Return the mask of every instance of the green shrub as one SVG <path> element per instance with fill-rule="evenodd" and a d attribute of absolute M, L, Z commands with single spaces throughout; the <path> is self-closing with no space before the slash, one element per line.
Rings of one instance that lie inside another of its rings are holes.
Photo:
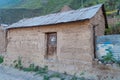
<path fill-rule="evenodd" d="M 43 68 L 39 67 L 39 70 L 38 68 L 37 74 L 46 74 L 48 71 L 48 66 L 44 66 Z"/>
<path fill-rule="evenodd" d="M 116 23 L 114 23 L 116 24 L 112 26 L 108 26 L 110 27 L 105 30 L 105 34 L 109 35 L 110 34 L 120 34 L 120 22 Z"/>
<path fill-rule="evenodd" d="M 20 57 L 18 57 L 18 60 L 14 60 L 13 64 L 14 62 L 14 67 L 21 70 L 22 69 L 23 69 L 22 61 Z"/>
<path fill-rule="evenodd" d="M 48 75 L 44 75 L 44 79 L 42 80 L 50 80 L 50 77 Z"/>
<path fill-rule="evenodd" d="M 0 56 L 0 64 L 4 62 L 4 57 L 2 56 Z"/>
<path fill-rule="evenodd" d="M 39 70 L 39 66 L 35 66 L 34 64 L 30 64 L 28 68 L 24 68 L 24 66 L 22 70 L 24 71 L 28 71 L 29 72 L 34 71 L 35 72 Z"/>
<path fill-rule="evenodd" d="M 71 80 L 77 80 L 76 73 L 75 73 L 72 78 Z"/>
<path fill-rule="evenodd" d="M 51 75 L 50 78 L 55 77 L 61 78 L 59 77 L 61 77 L 60 73 L 55 73 Z"/>
<path fill-rule="evenodd" d="M 107 53 L 107 55 L 103 56 L 102 57 L 102 62 L 106 64 L 109 63 L 115 63 L 116 61 L 116 59 L 114 58 L 112 53 L 111 52 Z"/>

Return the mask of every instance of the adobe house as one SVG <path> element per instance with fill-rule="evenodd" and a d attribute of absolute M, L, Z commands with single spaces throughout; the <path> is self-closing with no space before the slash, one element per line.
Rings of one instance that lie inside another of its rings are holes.
<path fill-rule="evenodd" d="M 104 35 L 105 27 L 107 28 L 107 23 L 104 9 L 104 5 L 101 4 L 90 7 L 76 10 L 73 10 L 66 12 L 51 14 L 44 16 L 43 16 L 27 19 L 22 20 L 7 27 L 7 49 L 5 59 L 5 64 L 9 64 L 7 65 L 13 64 L 13 61 L 18 59 L 18 57 L 21 57 L 22 62 L 24 66 L 28 66 L 30 64 L 34 64 L 40 66 L 48 65 L 46 66 L 48 66 L 50 70 L 52 70 L 60 72 L 66 72 L 70 74 L 85 72 L 86 71 L 90 73 L 95 75 L 99 74 L 104 75 L 103 72 L 105 71 L 104 68 L 98 69 L 94 63 L 94 60 L 96 56 L 95 53 L 95 37 L 98 36 Z M 104 73 L 108 73 L 110 72 L 106 72 Z"/>

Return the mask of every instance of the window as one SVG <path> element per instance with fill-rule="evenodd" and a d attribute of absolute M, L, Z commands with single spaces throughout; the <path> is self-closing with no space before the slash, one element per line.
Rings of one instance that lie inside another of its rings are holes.
<path fill-rule="evenodd" d="M 55 32 L 51 32 L 53 33 L 46 33 L 47 44 L 46 57 L 47 58 L 54 58 L 55 54 L 56 56 L 57 49 L 56 51 L 57 47 L 57 33 Z"/>

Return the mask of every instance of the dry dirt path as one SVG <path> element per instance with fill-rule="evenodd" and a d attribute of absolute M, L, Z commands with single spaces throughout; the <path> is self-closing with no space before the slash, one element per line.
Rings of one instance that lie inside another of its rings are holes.
<path fill-rule="evenodd" d="M 0 65 L 0 80 L 94 80 L 92 79 L 84 79 L 80 78 L 74 79 L 71 78 L 76 78 L 71 75 L 69 75 L 61 74 L 57 75 L 58 73 L 52 71 L 48 71 L 47 74 L 44 74 L 48 76 L 52 75 L 53 76 L 54 74 L 54 77 L 50 77 L 49 79 L 45 79 L 45 76 L 43 75 L 40 76 L 38 73 L 38 75 L 34 75 L 37 73 L 31 72 L 26 72 L 16 69 L 14 69 L 14 68 L 2 65 Z M 62 77 L 57 77 L 57 76 L 61 76 Z"/>
<path fill-rule="evenodd" d="M 38 75 L 34 75 L 34 73 L 29 73 L 31 72 L 27 73 L 29 72 L 24 72 L 16 69 L 10 68 L 12 67 L 8 67 L 1 65 L 0 66 L 0 80 L 43 80 L 43 77 L 42 77 Z"/>

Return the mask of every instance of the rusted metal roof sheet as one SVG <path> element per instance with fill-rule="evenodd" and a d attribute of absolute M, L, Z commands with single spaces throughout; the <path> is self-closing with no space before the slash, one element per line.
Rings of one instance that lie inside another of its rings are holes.
<path fill-rule="evenodd" d="M 14 23 L 8 27 L 7 28 L 7 29 L 12 28 L 27 27 L 39 26 L 46 25 L 54 24 L 63 23 L 69 22 L 78 21 L 89 19 L 90 19 L 95 16 L 95 15 L 102 6 L 102 4 L 98 4 L 100 5 L 96 5 L 91 7 L 75 10 L 73 10 L 66 12 L 59 13 L 51 14 L 44 16 L 37 17 L 26 19 L 20 20 L 19 22 L 15 23 Z"/>

